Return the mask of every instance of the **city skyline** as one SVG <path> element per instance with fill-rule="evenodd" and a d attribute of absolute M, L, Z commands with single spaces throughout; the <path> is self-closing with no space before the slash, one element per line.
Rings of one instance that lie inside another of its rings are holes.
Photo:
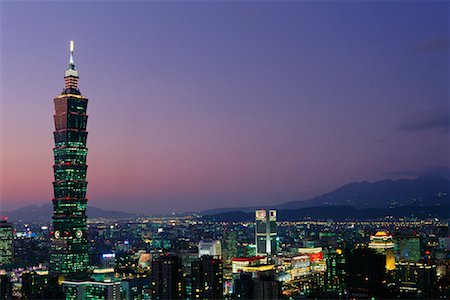
<path fill-rule="evenodd" d="M 2 50 L 1 210 L 7 210 L 30 204 L 44 204 L 51 200 L 51 133 L 52 97 L 61 84 L 61 72 L 66 64 L 67 42 L 73 38 L 77 45 L 77 63 L 80 67 L 84 95 L 95 100 L 90 109 L 95 118 L 90 122 L 89 195 L 92 206 L 155 213 L 223 207 L 273 204 L 315 196 L 351 181 L 412 177 L 429 173 L 448 176 L 448 26 L 447 3 L 310 3 L 306 2 L 274 3 L 171 3 L 145 2 L 128 4 L 114 3 L 7 3 L 2 4 Z M 63 27 L 67 10 L 83 18 L 73 26 Z M 106 6 L 112 15 L 103 16 L 100 11 Z M 14 23 L 19 16 L 28 22 Z"/>

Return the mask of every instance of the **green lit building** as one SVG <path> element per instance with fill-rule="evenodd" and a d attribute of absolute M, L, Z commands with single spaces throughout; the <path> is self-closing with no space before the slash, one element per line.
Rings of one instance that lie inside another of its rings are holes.
<path fill-rule="evenodd" d="M 70 59 L 68 68 L 65 72 L 65 87 L 60 95 L 54 99 L 55 107 L 55 113 L 54 117 L 55 127 L 54 136 L 55 146 L 53 150 L 54 154 L 54 169 L 53 229 L 51 238 L 52 244 L 49 270 L 51 275 L 72 275 L 85 273 L 88 265 L 88 243 L 86 235 L 86 175 L 87 167 L 86 160 L 87 150 L 86 146 L 87 134 L 86 128 L 88 115 L 86 114 L 88 99 L 82 96 L 78 88 L 78 72 L 75 67 L 73 59 L 73 43 L 71 40 L 70 49 Z"/>
<path fill-rule="evenodd" d="M 395 259 L 398 261 L 419 262 L 421 255 L 421 241 L 420 236 L 416 235 L 412 236 L 396 236 L 394 239 L 394 249 Z"/>
<path fill-rule="evenodd" d="M 343 298 L 345 290 L 346 264 L 345 257 L 341 249 L 338 249 L 329 251 L 326 255 L 326 261 L 327 269 L 325 275 L 325 291 L 330 298 Z"/>
<path fill-rule="evenodd" d="M 120 281 L 101 282 L 91 281 L 63 281 L 62 284 L 65 294 L 65 299 L 68 300 L 121 300 L 121 295 L 120 291 L 121 285 Z"/>
<path fill-rule="evenodd" d="M 13 255 L 13 241 L 14 237 L 13 228 L 11 224 L 12 223 L 7 222 L 7 218 L 3 218 L 5 219 L 0 220 L 0 267 L 12 263 Z"/>

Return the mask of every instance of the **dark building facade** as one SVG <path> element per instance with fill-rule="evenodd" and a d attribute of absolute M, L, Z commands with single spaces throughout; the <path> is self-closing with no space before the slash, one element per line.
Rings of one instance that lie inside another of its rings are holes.
<path fill-rule="evenodd" d="M 180 257 L 173 255 L 163 255 L 152 260 L 151 268 L 152 272 L 151 281 L 152 299 L 181 299 L 183 295 L 182 276 L 182 265 Z"/>
<path fill-rule="evenodd" d="M 262 275 L 257 278 L 253 280 L 253 299 L 280 299 L 280 291 L 281 287 L 280 282 L 276 280 L 274 275 Z"/>
<path fill-rule="evenodd" d="M 421 263 L 403 262 L 398 262 L 395 271 L 397 280 L 396 284 L 398 297 L 406 299 L 428 299 L 437 298 L 437 284 L 438 280 L 435 265 L 429 265 Z"/>
<path fill-rule="evenodd" d="M 239 278 L 234 280 L 234 294 L 232 295 L 232 299 L 243 299 L 247 300 L 252 299 L 256 300 L 263 299 L 280 299 L 281 286 L 280 282 L 276 280 L 273 272 L 262 272 L 261 274 L 243 273 L 240 274 Z"/>
<path fill-rule="evenodd" d="M 9 274 L 0 274 L 0 299 L 12 299 L 12 283 L 11 278 Z"/>
<path fill-rule="evenodd" d="M 46 275 L 38 274 L 35 270 L 30 272 L 24 272 L 22 275 L 22 285 L 21 290 L 23 299 L 44 299 L 44 289 L 47 284 L 48 279 Z"/>
<path fill-rule="evenodd" d="M 89 260 L 88 253 L 88 244 L 86 228 L 86 176 L 87 166 L 86 162 L 87 150 L 86 146 L 87 134 L 86 128 L 87 124 L 87 107 L 88 99 L 82 96 L 78 88 L 78 74 L 73 61 L 73 43 L 71 40 L 70 59 L 69 66 L 65 73 L 65 87 L 60 95 L 54 99 L 55 109 L 54 121 L 55 125 L 54 137 L 55 145 L 53 149 L 54 155 L 54 179 L 53 186 L 54 190 L 53 209 L 53 229 L 51 237 L 52 243 L 49 271 L 51 275 L 60 275 L 81 274 L 86 272 Z"/>
<path fill-rule="evenodd" d="M 206 255 L 192 262 L 191 267 L 191 273 L 192 287 L 191 291 L 192 295 L 192 299 L 223 299 L 223 269 L 222 265 L 223 263 L 221 259 L 214 258 L 211 256 Z"/>
<path fill-rule="evenodd" d="M 347 284 L 347 289 L 350 297 L 361 299 L 376 298 L 383 298 L 387 297 L 386 276 L 386 267 L 385 269 L 386 260 L 385 256 L 377 253 L 371 249 L 363 248 L 358 248 L 346 254 L 345 258 L 346 262 Z"/>

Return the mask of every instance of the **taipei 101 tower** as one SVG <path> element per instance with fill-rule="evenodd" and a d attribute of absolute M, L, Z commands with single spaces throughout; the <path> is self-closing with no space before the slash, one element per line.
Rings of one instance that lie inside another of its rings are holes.
<path fill-rule="evenodd" d="M 52 242 L 50 258 L 49 272 L 51 276 L 61 276 L 82 275 L 87 271 L 89 261 L 86 218 L 86 189 L 87 185 L 86 178 L 87 167 L 86 158 L 88 149 L 86 148 L 87 134 L 86 130 L 88 116 L 86 115 L 88 99 L 82 96 L 78 88 L 78 82 L 79 76 L 74 64 L 73 53 L 74 48 L 72 40 L 70 46 L 70 55 L 69 64 L 64 76 L 65 86 L 61 94 L 54 99 L 55 107 L 54 121 L 55 125 L 54 137 L 55 145 L 53 149 L 54 155 L 54 163 L 53 167 L 54 177 L 53 187 L 54 191 L 51 242 Z"/>

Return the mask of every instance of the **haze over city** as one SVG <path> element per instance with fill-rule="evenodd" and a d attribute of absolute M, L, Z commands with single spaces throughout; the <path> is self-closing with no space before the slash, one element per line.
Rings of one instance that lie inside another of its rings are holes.
<path fill-rule="evenodd" d="M 0 210 L 11 210 L 25 205 L 49 203 L 53 196 L 53 99 L 64 88 L 63 71 L 67 68 L 69 40 L 75 40 L 75 64 L 80 73 L 80 90 L 89 100 L 88 176 L 88 204 L 99 207 L 135 212 L 164 213 L 232 206 L 268 205 L 312 197 L 353 181 L 393 178 L 412 178 L 426 174 L 449 177 L 448 35 L 448 2 L 279 2 L 66 2 L 2 2 L 1 17 L 2 92 L 1 97 L 1 175 Z"/>

